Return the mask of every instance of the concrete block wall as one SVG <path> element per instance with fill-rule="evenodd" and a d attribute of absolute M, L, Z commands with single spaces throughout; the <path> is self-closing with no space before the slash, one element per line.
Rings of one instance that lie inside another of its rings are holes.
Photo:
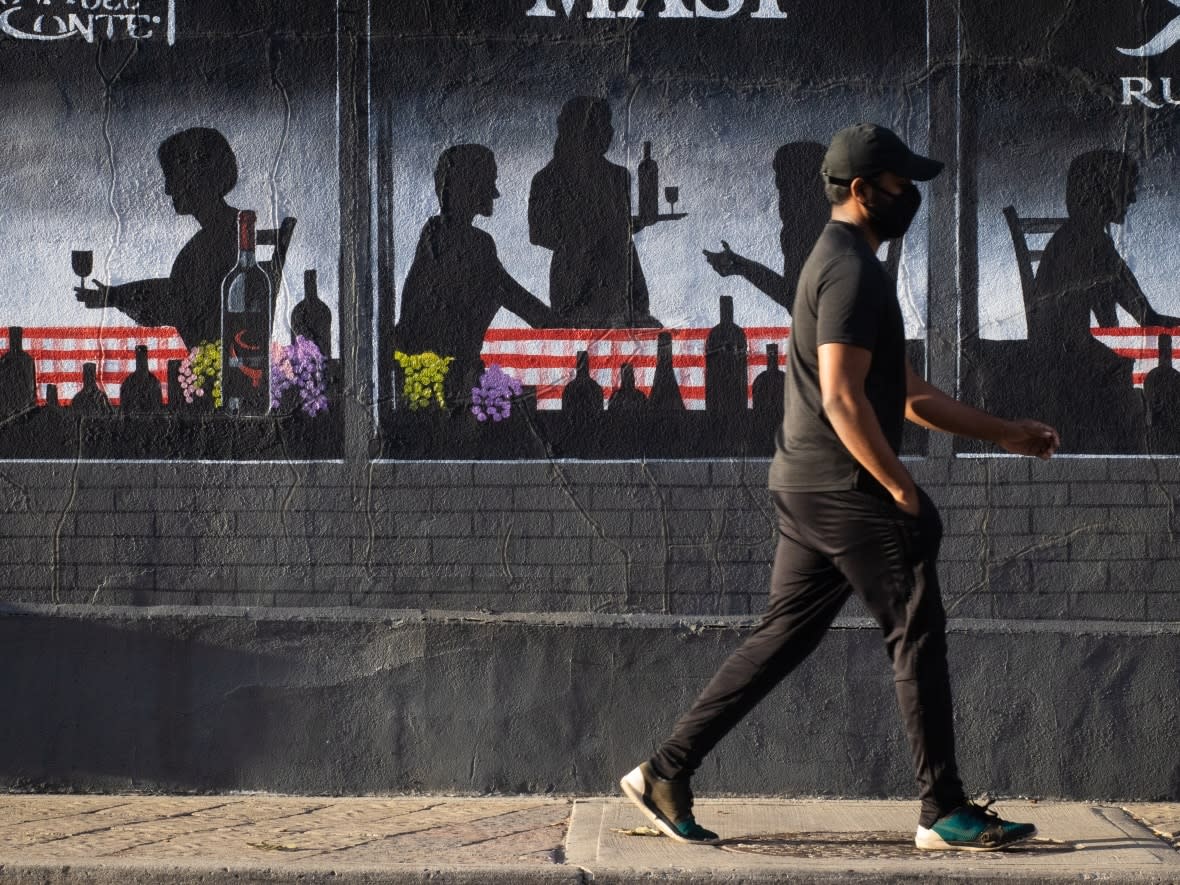
<path fill-rule="evenodd" d="M 410 612 L 142 609 L 67 607 L 0 614 L 0 700 L 7 709 L 36 712 L 13 717 L 0 732 L 0 789 L 100 791 L 266 790 L 304 794 L 385 793 L 392 791 L 613 793 L 619 775 L 644 757 L 751 625 L 743 617 L 684 619 L 651 615 L 454 615 Z M 1174 735 L 1180 702 L 1172 688 L 1180 676 L 1178 625 L 953 621 L 948 635 L 961 773 L 969 790 L 1014 795 L 1105 799 L 1155 799 L 1180 795 Z M 868 622 L 841 618 L 819 648 L 709 756 L 693 783 L 700 795 L 914 796 L 913 775 L 877 630 Z"/>
<path fill-rule="evenodd" d="M 3 602 L 159 605 L 343 606 L 508 611 L 651 612 L 689 615 L 758 613 L 763 606 L 774 544 L 773 513 L 765 486 L 766 461 L 726 462 L 554 463 L 25 464 L 5 477 L 0 530 L 4 537 Z M 909 461 L 910 468 L 940 506 L 946 530 L 942 552 L 944 596 L 952 618 L 1180 620 L 1180 546 L 1175 533 L 1180 461 L 1172 459 L 1061 459 L 1046 463 L 1010 458 L 932 458 Z M 863 614 L 854 599 L 844 613 Z"/>

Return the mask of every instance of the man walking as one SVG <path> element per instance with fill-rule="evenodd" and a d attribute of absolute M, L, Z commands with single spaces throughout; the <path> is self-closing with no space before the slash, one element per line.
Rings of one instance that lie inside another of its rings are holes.
<path fill-rule="evenodd" d="M 922 808 L 914 844 L 921 849 L 992 850 L 1033 836 L 1035 826 L 1005 821 L 986 807 L 968 802 L 956 768 L 943 607 L 935 568 L 942 527 L 934 504 L 915 483 L 898 457 L 905 418 L 927 428 L 995 442 L 1010 452 L 1048 459 L 1060 443 L 1055 429 L 1033 420 L 1003 420 L 955 401 L 916 375 L 906 360 L 903 321 L 894 282 L 875 255 L 881 242 L 904 235 L 922 200 L 913 182 L 934 179 L 943 164 L 912 152 L 892 131 L 863 123 L 836 133 L 821 168 L 832 216 L 806 262 L 798 283 L 788 361 L 785 413 L 769 475 L 779 534 L 766 613 L 758 627 L 723 665 L 651 759 L 624 776 L 621 789 L 667 836 L 682 842 L 714 842 L 718 836 L 693 820 L 690 778 L 708 752 L 818 644 L 850 593 L 856 593 L 880 625 L 893 665 L 896 692 L 916 770 Z"/>

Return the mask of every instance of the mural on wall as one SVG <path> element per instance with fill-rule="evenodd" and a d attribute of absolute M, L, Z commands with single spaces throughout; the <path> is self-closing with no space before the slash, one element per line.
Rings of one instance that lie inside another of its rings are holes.
<path fill-rule="evenodd" d="M 976 233 L 965 250 L 962 386 L 965 394 L 1000 414 L 1035 416 L 1061 431 L 1063 454 L 1180 453 L 1180 423 L 1171 356 L 1173 336 L 1180 330 L 1180 295 L 1174 245 L 1180 202 L 1172 185 L 1180 169 L 1176 151 L 1179 95 L 1174 97 L 1170 71 L 1180 59 L 1177 39 L 1180 5 L 1176 0 L 1085 0 L 1078 2 L 1040 0 L 1032 4 L 1005 2 L 965 8 L 963 30 L 965 187 L 973 189 L 963 205 L 977 217 Z M 1022 30 L 1018 22 L 1054 22 L 1049 39 Z"/>
<path fill-rule="evenodd" d="M 336 329 L 339 235 L 336 110 L 335 3 L 322 0 L 290 6 L 262 0 L 226 5 L 177 0 L 0 0 L 0 59 L 9 107 L 2 158 L 5 213 L 0 214 L 0 233 L 10 245 L 0 262 L 6 285 L 0 301 L 0 415 L 0 458 L 338 458 L 342 447 Z"/>
<path fill-rule="evenodd" d="M 490 0 L 451 0 L 438 4 L 385 4 L 372 7 L 372 98 L 376 232 L 378 414 L 384 458 L 611 458 L 769 455 L 782 413 L 783 368 L 797 274 L 829 214 L 818 172 L 826 141 L 840 127 L 864 119 L 887 124 L 920 150 L 929 135 L 925 3 L 904 2 L 871 34 L 849 35 L 835 23 L 859 17 L 853 0 L 816 7 L 787 0 Z M 882 256 L 897 276 L 915 365 L 924 370 L 926 325 L 926 213 L 903 243 Z M 916 430 L 905 445 L 909 453 L 923 452 L 926 438 Z"/>

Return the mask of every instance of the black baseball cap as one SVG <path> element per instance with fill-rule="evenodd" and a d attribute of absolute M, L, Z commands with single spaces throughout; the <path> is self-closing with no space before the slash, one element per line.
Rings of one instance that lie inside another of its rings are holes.
<path fill-rule="evenodd" d="M 886 171 L 916 181 L 930 181 L 943 169 L 943 163 L 917 154 L 910 150 L 894 132 L 876 124 L 860 123 L 841 130 L 834 135 L 823 161 L 821 172 L 826 179 L 838 183 L 847 183 L 858 177 L 869 178 Z"/>

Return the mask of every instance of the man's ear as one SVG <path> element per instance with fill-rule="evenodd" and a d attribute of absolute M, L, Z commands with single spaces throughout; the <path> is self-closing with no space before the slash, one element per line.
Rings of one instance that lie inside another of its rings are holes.
<path fill-rule="evenodd" d="M 854 198 L 859 202 L 863 204 L 869 201 L 869 190 L 872 186 L 870 180 L 860 177 L 853 179 L 849 186 L 851 192 Z"/>

